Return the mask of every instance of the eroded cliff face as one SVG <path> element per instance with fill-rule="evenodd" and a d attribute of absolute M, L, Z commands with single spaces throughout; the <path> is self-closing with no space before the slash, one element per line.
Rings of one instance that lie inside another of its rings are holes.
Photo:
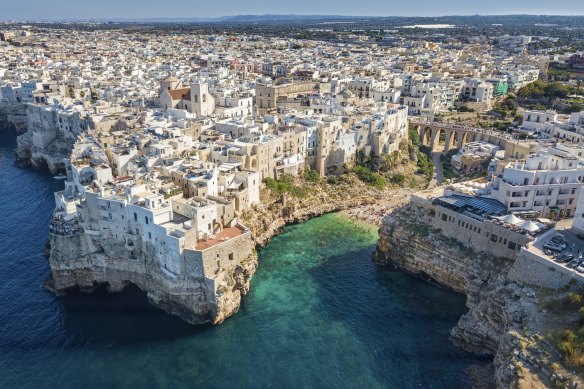
<path fill-rule="evenodd" d="M 22 134 L 17 137 L 17 163 L 23 166 L 28 166 L 36 168 L 47 166 L 51 172 L 64 171 L 64 160 L 69 156 L 76 138 L 89 124 L 88 118 L 82 118 L 78 113 L 64 112 L 52 107 L 32 105 L 23 105 L 18 116 L 18 120 L 12 119 L 21 129 Z"/>
<path fill-rule="evenodd" d="M 249 283 L 257 267 L 257 258 L 254 251 L 248 259 L 236 266 L 233 272 L 222 272 L 212 281 L 203 277 L 196 279 L 184 276 L 172 277 L 165 273 L 154 258 L 154 247 L 147 247 L 147 251 L 135 256 L 124 246 L 109 242 L 105 245 L 96 237 L 86 234 L 78 234 L 65 236 L 50 234 L 51 254 L 49 260 L 52 273 L 46 287 L 60 295 L 70 289 L 78 287 L 82 290 L 91 290 L 100 284 L 106 284 L 110 292 L 119 292 L 131 282 L 147 293 L 150 303 L 193 324 L 213 323 L 218 324 L 238 311 L 242 297 L 249 289 Z"/>
<path fill-rule="evenodd" d="M 469 311 L 461 317 L 457 325 L 451 332 L 451 338 L 454 343 L 464 349 L 474 353 L 493 356 L 495 376 L 485 386 L 495 385 L 500 388 L 516 387 L 522 374 L 514 348 L 508 345 L 537 317 L 537 302 L 533 290 L 508 281 L 505 277 L 513 265 L 513 261 L 474 252 L 451 239 L 446 238 L 429 226 L 430 214 L 424 209 L 410 204 L 398 209 L 385 218 L 380 229 L 380 238 L 374 260 L 380 265 L 393 266 L 432 281 L 466 295 Z"/>
<path fill-rule="evenodd" d="M 22 133 L 26 131 L 27 118 L 26 111 L 26 105 L 21 103 L 14 103 L 2 102 L 0 105 L 0 129 L 6 129 L 15 130 L 18 134 Z"/>

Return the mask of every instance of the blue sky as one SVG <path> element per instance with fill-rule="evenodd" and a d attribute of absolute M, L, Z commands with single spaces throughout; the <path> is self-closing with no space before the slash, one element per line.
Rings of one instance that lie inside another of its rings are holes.
<path fill-rule="evenodd" d="M 483 14 L 507 14 L 511 13 L 534 14 L 553 14 L 584 15 L 584 0 L 484 0 L 480 1 L 428 0 L 407 1 L 403 0 L 291 0 L 285 1 L 275 0 L 100 0 L 0 0 L 0 20 L 76 19 L 130 17 L 140 18 L 157 17 L 212 17 L 243 14 L 323 14 L 393 16 L 425 16 Z"/>

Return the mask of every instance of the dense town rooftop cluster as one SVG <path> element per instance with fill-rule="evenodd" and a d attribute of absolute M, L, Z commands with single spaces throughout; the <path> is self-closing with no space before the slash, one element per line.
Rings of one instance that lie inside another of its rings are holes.
<path fill-rule="evenodd" d="M 528 47 L 534 41 L 554 40 L 550 36 L 500 35 L 495 43 L 481 36 L 459 38 L 432 34 L 411 39 L 387 29 L 375 37 L 354 33 L 323 41 L 250 34 L 198 34 L 122 29 L 31 28 L 21 26 L 2 31 L 0 47 L 0 104 L 29 105 L 28 118 L 36 124 L 31 140 L 33 153 L 69 144 L 71 151 L 65 157 L 66 189 L 56 194 L 57 207 L 53 230 L 67 235 L 76 231 L 99 231 L 102 235 L 128 243 L 127 234 L 140 235 L 143 241 L 157 242 L 176 237 L 180 247 L 201 248 L 227 241 L 245 230 L 236 217 L 260 203 L 260 182 L 313 169 L 320 177 L 340 172 L 359 155 L 373 160 L 399 151 L 408 140 L 408 122 L 431 123 L 442 114 L 456 109 L 487 111 L 504 96 L 547 75 L 549 54 L 529 54 Z M 526 162 L 514 163 L 502 146 L 468 139 L 453 160 L 458 169 L 473 171 L 494 157 L 501 163 L 491 169 L 491 182 L 481 187 L 481 194 L 489 196 L 508 211 L 537 211 L 544 215 L 563 206 L 566 212 L 574 213 L 581 183 L 579 149 L 581 118 L 577 113 L 566 123 L 546 112 L 545 127 L 539 126 L 536 111 L 525 114 L 525 131 L 536 131 L 560 144 L 543 144 L 521 156 Z M 461 127 L 457 129 L 504 141 L 511 141 L 514 136 Z M 544 195 L 543 187 L 559 183 L 573 185 Z M 540 181 L 531 172 L 540 170 L 547 178 Z M 532 184 L 533 194 L 521 187 Z M 574 157 L 574 164 L 560 162 Z"/>

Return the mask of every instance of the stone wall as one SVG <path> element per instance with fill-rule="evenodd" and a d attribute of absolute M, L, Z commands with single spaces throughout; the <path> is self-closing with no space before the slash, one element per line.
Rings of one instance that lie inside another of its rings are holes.
<path fill-rule="evenodd" d="M 554 262 L 545 260 L 526 250 L 522 250 L 507 276 L 508 280 L 540 288 L 560 289 L 570 285 L 580 285 L 584 286 L 584 277 L 575 271 L 564 267 Z"/>
<path fill-rule="evenodd" d="M 488 220 L 478 220 L 450 209 L 434 206 L 435 214 L 432 223 L 433 227 L 440 230 L 442 234 L 458 241 L 478 252 L 482 252 L 494 256 L 515 259 L 519 253 L 522 246 L 526 245 L 531 240 L 527 234 L 518 233 L 499 225 L 493 223 Z"/>

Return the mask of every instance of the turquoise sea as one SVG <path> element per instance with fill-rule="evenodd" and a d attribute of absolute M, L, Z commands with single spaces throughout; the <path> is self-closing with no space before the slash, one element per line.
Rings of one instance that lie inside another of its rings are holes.
<path fill-rule="evenodd" d="M 465 311 L 463 296 L 438 288 L 399 272 L 382 271 L 373 265 L 371 257 L 377 238 L 376 231 L 333 214 L 289 227 L 260 252 L 260 265 L 239 313 L 219 326 L 194 327 L 149 306 L 143 293 L 132 287 L 119 294 L 96 293 L 56 297 L 41 287 L 49 274 L 47 261 L 42 254 L 53 204 L 53 192 L 63 185 L 46 172 L 14 167 L 15 137 L 0 129 L 0 388 L 200 388 L 446 388 L 467 387 L 463 369 L 481 360 L 451 345 L 448 332 Z"/>

